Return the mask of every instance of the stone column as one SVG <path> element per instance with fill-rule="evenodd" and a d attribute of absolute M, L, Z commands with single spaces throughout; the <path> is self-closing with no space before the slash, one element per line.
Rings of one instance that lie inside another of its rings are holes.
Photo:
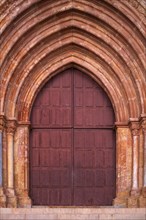
<path fill-rule="evenodd" d="M 7 197 L 7 207 L 16 207 L 17 205 L 17 201 L 14 188 L 14 136 L 16 128 L 16 120 L 8 120 L 7 123 L 7 193 L 6 191 Z"/>
<path fill-rule="evenodd" d="M 16 183 L 16 191 L 18 199 L 18 207 L 30 207 L 31 205 L 31 200 L 29 197 L 29 181 L 28 176 L 29 178 L 29 171 L 28 173 L 29 167 L 28 153 L 29 149 L 29 127 L 30 123 L 28 122 L 19 122 L 18 125 L 16 134 L 15 139 L 15 176 L 17 176 Z"/>
<path fill-rule="evenodd" d="M 6 197 L 4 193 L 3 186 L 3 132 L 5 125 L 5 118 L 2 114 L 0 117 L 0 207 L 6 207 Z"/>
<path fill-rule="evenodd" d="M 139 203 L 140 207 L 146 207 L 146 114 L 145 114 L 141 116 L 141 125 L 143 136 L 143 145 L 142 143 L 143 147 L 143 184 L 141 198 L 140 196 Z"/>
<path fill-rule="evenodd" d="M 128 207 L 138 207 L 138 199 L 140 195 L 139 182 L 139 130 L 140 128 L 138 119 L 131 119 L 130 121 L 130 125 L 132 137 L 132 181 L 131 192 L 131 196 L 128 201 Z"/>

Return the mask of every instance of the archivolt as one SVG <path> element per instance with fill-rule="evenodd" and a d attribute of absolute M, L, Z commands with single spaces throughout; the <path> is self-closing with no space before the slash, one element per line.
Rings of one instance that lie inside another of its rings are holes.
<path fill-rule="evenodd" d="M 21 86 L 25 80 L 26 76 L 30 82 L 34 82 L 32 78 L 34 71 L 37 78 L 40 71 L 40 69 L 46 65 L 52 65 L 52 60 L 58 57 L 62 53 L 66 50 L 66 46 L 70 45 L 70 49 L 72 53 L 72 58 L 74 55 L 73 51 L 75 47 L 80 54 L 84 54 L 82 56 L 87 58 L 88 56 L 93 63 L 93 60 L 96 64 L 97 62 L 96 66 L 101 66 L 100 69 L 102 68 L 105 75 L 108 80 L 115 80 L 115 87 L 121 88 L 121 93 L 125 103 L 128 103 L 124 106 L 130 110 L 131 108 L 134 112 L 132 112 L 133 116 L 136 112 L 136 109 L 132 108 L 133 100 L 128 100 L 128 96 L 136 96 L 135 91 L 133 88 L 132 81 L 127 79 L 124 74 L 124 69 L 122 63 L 118 62 L 116 58 L 113 58 L 113 56 L 108 49 L 108 45 L 102 46 L 99 44 L 94 45 L 94 43 L 91 39 L 84 36 L 80 33 L 74 34 L 74 38 L 72 40 L 72 33 L 67 32 L 63 34 L 60 38 L 61 44 L 61 48 L 57 41 L 48 42 L 40 47 L 36 50 L 29 54 L 28 61 L 22 65 L 17 67 L 16 75 L 17 76 L 11 79 L 11 84 L 14 85 L 10 92 L 6 92 L 9 96 L 6 98 L 12 101 L 13 107 L 11 104 L 11 110 L 14 109 L 19 90 L 20 90 Z M 77 43 L 79 42 L 87 42 L 84 46 Z M 7 105 L 7 115 L 11 111 Z M 118 68 L 118 76 L 116 73 Z M 128 91 L 128 95 L 124 93 Z M 36 61 L 37 65 L 34 65 Z M 98 78 L 98 73 L 96 73 L 96 74 Z M 127 89 L 127 83 L 129 84 Z M 125 82 L 123 85 L 122 81 Z M 25 83 L 27 87 L 27 83 L 25 82 Z M 129 104 L 131 106 L 128 108 Z M 115 52 L 111 51 L 113 53 Z"/>
<path fill-rule="evenodd" d="M 28 120 L 21 104 L 28 108 L 27 113 L 29 114 L 32 102 L 36 93 L 42 85 L 51 74 L 58 72 L 61 67 L 70 63 L 74 63 L 80 68 L 84 68 L 84 71 L 90 72 L 109 94 L 112 100 L 116 112 L 117 120 L 120 121 L 128 120 L 130 116 L 136 118 L 146 111 L 145 78 L 145 59 L 144 48 L 145 42 L 144 33 L 144 24 L 141 20 L 139 24 L 139 18 L 137 13 L 134 9 L 132 14 L 130 6 L 118 1 L 114 4 L 110 1 L 106 0 L 90 1 L 85 0 L 81 1 L 76 0 L 50 1 L 28 1 L 27 4 L 18 0 L 15 3 L 15 7 L 20 9 L 17 13 L 11 14 L 7 22 L 3 26 L 1 38 L 1 59 L 2 63 L 1 70 L 2 88 L 1 103 L 1 112 L 5 112 L 7 117 L 15 117 L 23 109 L 23 119 Z M 4 16 L 2 22 L 6 21 Z M 12 9 L 14 5 L 11 3 Z"/>
<path fill-rule="evenodd" d="M 86 55 L 86 51 L 79 50 L 71 45 L 63 49 L 59 55 L 59 51 L 58 51 L 50 58 L 49 56 L 47 62 L 44 63 L 31 72 L 32 78 L 31 80 L 35 83 L 32 85 L 31 81 L 27 77 L 26 83 L 23 87 L 17 102 L 19 106 L 18 107 L 19 120 L 23 120 L 25 121 L 28 117 L 29 119 L 29 115 L 31 108 L 31 106 L 35 97 L 35 96 L 43 84 L 53 75 L 57 73 L 63 68 L 63 69 L 67 68 L 71 66 L 75 66 L 80 69 L 81 69 L 91 75 L 106 91 L 112 101 L 118 121 L 123 121 L 126 117 L 127 119 L 128 111 L 127 113 L 128 108 L 126 108 L 123 98 L 123 94 L 120 90 L 121 86 L 117 87 L 116 84 L 112 78 L 107 78 L 106 71 L 102 68 L 101 64 L 96 61 L 98 60 L 94 60 L 90 57 Z M 37 69 L 40 68 L 39 70 L 39 74 L 37 74 Z M 119 109 L 123 109 L 123 112 Z M 63 60 L 62 58 L 63 55 Z"/>

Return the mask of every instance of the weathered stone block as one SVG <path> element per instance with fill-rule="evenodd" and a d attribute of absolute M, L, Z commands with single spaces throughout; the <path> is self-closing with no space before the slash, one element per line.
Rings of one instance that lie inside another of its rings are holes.
<path fill-rule="evenodd" d="M 139 199 L 139 207 L 144 208 L 146 208 L 146 197 L 140 196 Z"/>
<path fill-rule="evenodd" d="M 132 197 L 132 196 L 128 198 L 128 208 L 134 208 L 138 207 L 138 198 L 136 197 Z"/>

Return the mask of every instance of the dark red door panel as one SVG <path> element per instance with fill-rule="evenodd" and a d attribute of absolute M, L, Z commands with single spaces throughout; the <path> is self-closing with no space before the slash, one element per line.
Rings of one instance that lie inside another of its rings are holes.
<path fill-rule="evenodd" d="M 88 76 L 76 69 L 69 69 L 54 77 L 45 85 L 39 93 L 34 103 L 31 114 L 31 125 L 32 127 L 30 137 L 30 195 L 34 205 L 75 206 L 111 205 L 112 201 L 115 196 L 115 134 L 113 130 L 114 118 L 114 112 L 110 100 L 101 87 L 93 80 Z"/>
<path fill-rule="evenodd" d="M 31 141 L 35 140 L 35 143 L 32 143 L 31 148 L 31 186 L 32 190 L 31 195 L 35 204 L 45 205 L 47 204 L 54 205 L 58 205 L 63 203 L 63 205 L 71 205 L 72 183 L 72 129 L 34 129 L 31 133 Z M 40 200 L 37 199 L 35 194 L 36 190 L 38 190 L 37 194 L 39 194 Z M 65 192 L 69 193 L 65 200 Z M 54 194 L 57 197 L 53 197 Z M 38 137 L 36 140 L 36 136 Z"/>
<path fill-rule="evenodd" d="M 77 128 L 89 128 L 108 127 L 113 126 L 114 122 L 114 116 L 113 109 L 111 105 L 110 101 L 106 94 L 101 87 L 99 87 L 95 81 L 94 81 L 88 76 L 82 73 L 78 70 L 74 70 L 74 127 Z"/>
<path fill-rule="evenodd" d="M 111 205 L 114 194 L 110 194 L 110 204 L 106 199 L 105 192 L 108 186 L 113 193 L 115 189 L 115 145 L 110 143 L 111 135 L 113 138 L 113 131 L 106 129 L 74 129 L 74 188 L 75 192 L 74 199 L 74 205 L 82 205 L 77 203 L 79 202 L 78 198 L 78 192 L 84 195 L 85 199 L 84 205 L 97 205 L 97 196 L 99 201 L 103 201 L 99 204 Z M 100 188 L 100 193 L 96 194 L 96 193 Z M 95 195 L 92 199 L 92 195 Z"/>
<path fill-rule="evenodd" d="M 72 77 L 73 77 L 69 70 L 63 73 L 58 75 L 48 82 L 42 89 L 39 93 L 34 103 L 34 104 L 31 115 L 31 119 L 32 127 L 35 128 L 35 127 L 42 128 L 56 128 L 71 127 L 72 125 L 72 109 L 73 111 L 72 104 Z"/>

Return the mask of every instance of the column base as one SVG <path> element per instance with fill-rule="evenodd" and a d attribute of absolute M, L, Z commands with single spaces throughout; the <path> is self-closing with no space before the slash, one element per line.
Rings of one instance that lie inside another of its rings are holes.
<path fill-rule="evenodd" d="M 19 208 L 30 208 L 32 204 L 31 200 L 28 195 L 28 190 L 24 189 L 26 190 L 21 190 L 17 191 L 18 205 Z"/>
<path fill-rule="evenodd" d="M 16 208 L 17 206 L 17 200 L 16 196 L 10 196 L 12 197 L 7 197 L 7 207 L 10 208 Z"/>
<path fill-rule="evenodd" d="M 10 208 L 16 208 L 17 206 L 17 198 L 15 194 L 14 189 L 10 188 L 8 188 L 6 193 L 7 197 L 7 207 Z"/>
<path fill-rule="evenodd" d="M 126 208 L 127 206 L 127 198 L 121 198 L 119 197 L 118 199 L 118 197 L 114 199 L 113 202 L 113 206 L 119 208 Z"/>
<path fill-rule="evenodd" d="M 146 208 L 146 187 L 143 187 L 141 191 L 141 194 L 139 198 L 139 207 L 144 208 Z"/>
<path fill-rule="evenodd" d="M 146 197 L 146 187 L 143 187 L 142 190 L 142 195 L 145 199 Z"/>
<path fill-rule="evenodd" d="M 135 208 L 139 207 L 139 202 L 140 194 L 140 190 L 138 189 L 132 189 L 130 193 L 130 197 L 128 199 L 128 208 Z"/>
<path fill-rule="evenodd" d="M 31 204 L 31 199 L 28 197 L 18 197 L 18 207 L 21 208 L 31 208 L 32 202 Z"/>
<path fill-rule="evenodd" d="M 113 201 L 113 205 L 114 207 L 125 208 L 127 207 L 127 200 L 129 196 L 129 191 L 121 191 L 123 192 L 119 192 L 118 191 L 117 196 Z"/>
<path fill-rule="evenodd" d="M 6 196 L 5 195 L 2 187 L 0 187 L 0 208 L 5 208 L 6 206 Z"/>
<path fill-rule="evenodd" d="M 146 208 L 146 197 L 140 196 L 139 199 L 139 207 L 142 208 Z"/>
<path fill-rule="evenodd" d="M 139 207 L 139 204 L 138 197 L 132 196 L 131 195 L 128 199 L 128 208 L 135 208 Z"/>

